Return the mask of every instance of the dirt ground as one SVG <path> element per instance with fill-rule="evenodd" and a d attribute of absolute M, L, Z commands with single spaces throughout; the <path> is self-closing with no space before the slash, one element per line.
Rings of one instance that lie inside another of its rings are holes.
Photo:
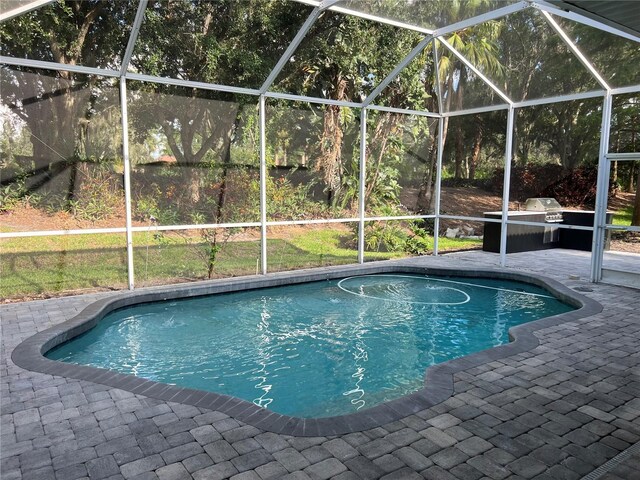
<path fill-rule="evenodd" d="M 42 210 L 28 206 L 15 209 L 8 213 L 0 213 L 0 226 L 9 228 L 16 231 L 35 231 L 85 229 L 119 227 L 123 227 L 125 223 L 124 212 L 106 219 L 92 221 L 79 219 L 66 212 L 48 213 Z M 482 217 L 484 212 L 501 210 L 502 206 L 502 200 L 500 196 L 493 195 L 483 190 L 473 187 L 442 188 L 441 205 L 441 212 L 450 215 Z M 630 232 L 623 234 L 614 233 L 611 244 L 611 250 L 629 252 L 640 253 L 640 234 Z M 609 202 L 609 210 L 616 211 L 628 207 L 634 201 L 634 194 L 626 193 L 620 193 Z M 401 197 L 401 202 L 409 209 L 415 206 L 416 189 L 405 189 Z M 465 226 L 477 229 L 481 227 L 481 223 L 452 220 L 442 222 L 443 229 L 449 227 L 461 227 Z M 286 238 L 290 227 L 270 227 L 270 234 L 277 238 Z M 134 221 L 134 226 L 147 226 L 146 222 Z M 518 209 L 518 205 L 511 201 L 509 209 Z M 247 232 L 248 237 L 253 238 L 254 234 Z M 234 237 L 245 240 L 244 235 Z"/>

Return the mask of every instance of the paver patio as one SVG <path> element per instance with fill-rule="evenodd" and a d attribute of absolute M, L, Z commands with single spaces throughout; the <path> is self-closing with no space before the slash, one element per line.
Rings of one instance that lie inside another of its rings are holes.
<path fill-rule="evenodd" d="M 582 252 L 550 250 L 509 255 L 510 268 L 546 275 L 600 302 L 605 307 L 601 314 L 535 332 L 541 344 L 530 351 L 457 373 L 454 377 L 454 395 L 442 403 L 395 422 L 371 430 L 334 437 L 293 437 L 261 431 L 219 412 L 153 399 L 95 383 L 26 371 L 14 365 L 10 358 L 13 348 L 30 335 L 71 318 L 91 302 L 110 293 L 11 304 L 0 307 L 2 322 L 2 354 L 1 476 L 3 480 L 23 479 L 130 478 L 147 479 L 341 479 L 514 479 L 525 478 L 550 479 L 640 479 L 640 290 L 588 283 L 589 254 Z M 405 260 L 414 263 L 443 266 L 495 267 L 499 257 L 477 251 L 452 255 Z"/>

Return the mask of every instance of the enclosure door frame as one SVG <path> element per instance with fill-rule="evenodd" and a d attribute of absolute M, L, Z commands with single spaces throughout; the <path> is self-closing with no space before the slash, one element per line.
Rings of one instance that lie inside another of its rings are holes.
<path fill-rule="evenodd" d="M 608 188 L 604 188 L 606 193 L 601 204 L 600 212 L 596 212 L 596 219 L 598 223 L 597 229 L 598 235 L 601 239 L 602 248 L 593 254 L 597 256 L 596 263 L 598 267 L 596 282 L 607 283 L 635 288 L 640 288 L 640 271 L 636 272 L 627 270 L 612 268 L 608 268 L 604 266 L 604 248 L 605 244 L 604 240 L 606 233 L 611 231 L 630 232 L 640 232 L 640 226 L 626 226 L 610 224 L 606 222 L 606 216 L 608 204 Z M 603 180 L 602 184 L 608 187 L 610 180 L 610 174 L 613 161 L 620 162 L 640 162 L 640 152 L 624 153 L 611 153 L 607 152 L 603 160 Z M 640 254 L 637 260 L 640 263 Z"/>

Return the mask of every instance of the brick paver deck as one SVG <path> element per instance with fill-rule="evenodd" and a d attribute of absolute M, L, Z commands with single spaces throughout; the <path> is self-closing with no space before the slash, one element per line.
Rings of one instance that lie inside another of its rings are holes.
<path fill-rule="evenodd" d="M 552 250 L 509 255 L 510 268 L 547 275 L 605 305 L 601 314 L 535 332 L 541 344 L 532 350 L 455 374 L 454 395 L 441 404 L 378 428 L 336 437 L 292 437 L 265 432 L 239 422 L 222 413 L 148 398 L 94 383 L 26 371 L 14 365 L 9 357 L 17 344 L 33 334 L 70 318 L 105 293 L 1 306 L 2 342 L 0 371 L 2 375 L 1 456 L 1 479 L 157 479 L 330 479 L 521 479 L 640 478 L 640 291 L 587 283 L 588 256 L 580 252 Z M 495 266 L 498 256 L 476 252 L 410 260 L 422 264 L 452 266 Z"/>

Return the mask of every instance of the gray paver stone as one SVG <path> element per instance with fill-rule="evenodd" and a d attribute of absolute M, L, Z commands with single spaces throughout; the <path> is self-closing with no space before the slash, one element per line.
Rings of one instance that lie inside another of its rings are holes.
<path fill-rule="evenodd" d="M 283 450 L 273 453 L 274 458 L 286 468 L 290 472 L 294 472 L 305 468 L 311 464 L 300 452 L 293 448 L 288 448 Z"/>
<path fill-rule="evenodd" d="M 364 456 L 370 459 L 376 458 L 393 451 L 396 447 L 391 443 L 386 440 L 380 438 L 368 443 L 360 446 L 358 449 Z"/>
<path fill-rule="evenodd" d="M 197 442 L 191 443 L 172 448 L 161 453 L 163 459 L 167 465 L 175 463 L 204 452 L 202 448 Z"/>
<path fill-rule="evenodd" d="M 222 438 L 221 434 L 216 431 L 211 425 L 205 425 L 189 430 L 194 439 L 201 445 L 205 445 L 213 442 Z"/>
<path fill-rule="evenodd" d="M 422 480 L 423 477 L 419 474 L 407 467 L 398 470 L 381 477 L 381 480 Z"/>
<path fill-rule="evenodd" d="M 160 480 L 189 480 L 193 477 L 189 473 L 185 468 L 182 463 L 174 463 L 160 468 L 155 471 L 156 474 Z"/>
<path fill-rule="evenodd" d="M 267 464 L 258 467 L 254 470 L 259 476 L 263 480 L 277 480 L 283 477 L 289 473 L 279 462 L 274 461 Z"/>
<path fill-rule="evenodd" d="M 465 453 L 470 456 L 475 456 L 493 448 L 493 445 L 487 441 L 479 437 L 471 437 L 457 444 L 456 447 Z"/>
<path fill-rule="evenodd" d="M 358 451 L 342 439 L 340 438 L 336 438 L 325 443 L 321 445 L 332 454 L 334 457 L 343 462 L 348 459 L 355 457 L 359 455 Z"/>
<path fill-rule="evenodd" d="M 421 435 L 415 431 L 409 428 L 404 428 L 388 435 L 384 439 L 390 442 L 399 447 L 406 446 L 421 439 Z"/>
<path fill-rule="evenodd" d="M 50 453 L 48 449 L 40 449 L 38 450 L 32 450 L 32 451 L 23 453 L 19 457 L 20 468 L 24 471 L 34 470 L 42 468 L 51 465 L 52 462 Z"/>
<path fill-rule="evenodd" d="M 219 440 L 208 445 L 205 445 L 204 449 L 208 455 L 212 458 L 215 463 L 219 463 L 233 458 L 238 456 L 238 454 L 228 442 L 224 440 Z"/>
<path fill-rule="evenodd" d="M 433 464 L 433 462 L 423 455 L 414 449 L 410 447 L 404 447 L 392 453 L 405 464 L 416 471 L 420 471 L 425 469 Z"/>
<path fill-rule="evenodd" d="M 201 454 L 188 458 L 182 461 L 183 464 L 188 471 L 192 473 L 196 471 L 207 467 L 213 464 L 213 462 L 210 457 L 206 454 Z"/>
<path fill-rule="evenodd" d="M 484 476 L 483 473 L 476 469 L 468 463 L 464 463 L 454 466 L 450 471 L 453 475 L 460 479 L 467 480 L 478 480 Z"/>
<path fill-rule="evenodd" d="M 387 473 L 392 472 L 401 468 L 405 466 L 401 460 L 391 454 L 387 454 L 373 460 L 373 463 L 377 465 Z"/>
<path fill-rule="evenodd" d="M 83 477 L 87 477 L 88 473 L 87 471 L 86 464 L 78 464 L 60 469 L 55 472 L 57 480 L 75 480 Z"/>
<path fill-rule="evenodd" d="M 240 455 L 242 455 L 261 448 L 261 445 L 253 438 L 248 438 L 234 443 L 232 446 Z"/>
<path fill-rule="evenodd" d="M 344 462 L 349 469 L 363 479 L 371 479 L 373 480 L 381 477 L 387 472 L 371 461 L 363 456 L 357 456 Z"/>
<path fill-rule="evenodd" d="M 145 455 L 150 455 L 162 452 L 171 448 L 164 436 L 159 433 L 156 433 L 139 439 L 137 443 Z"/>
<path fill-rule="evenodd" d="M 155 470 L 165 465 L 165 463 L 160 455 L 155 454 L 147 457 L 142 458 L 126 464 L 122 465 L 120 469 L 123 476 L 127 479 L 134 477 L 143 473 Z"/>
<path fill-rule="evenodd" d="M 449 447 L 433 455 L 430 459 L 435 463 L 445 469 L 451 469 L 456 465 L 466 461 L 470 457 L 460 450 L 455 447 Z"/>
<path fill-rule="evenodd" d="M 133 446 L 128 448 L 117 451 L 113 455 L 116 461 L 120 465 L 130 463 L 143 458 L 144 455 L 141 449 L 137 446 Z"/>
<path fill-rule="evenodd" d="M 88 461 L 86 465 L 89 476 L 93 479 L 103 479 L 111 476 L 120 473 L 120 469 L 113 456 L 106 456 Z"/>
<path fill-rule="evenodd" d="M 442 468 L 436 465 L 435 465 L 422 472 L 422 476 L 427 480 L 459 480 L 459 479 Z"/>
<path fill-rule="evenodd" d="M 312 464 L 317 463 L 328 458 L 332 456 L 331 452 L 322 446 L 314 446 L 301 451 L 302 455 Z"/>
<path fill-rule="evenodd" d="M 234 465 L 229 461 L 225 461 L 203 469 L 193 473 L 193 478 L 196 480 L 222 480 L 230 477 L 238 472 Z"/>
<path fill-rule="evenodd" d="M 95 449 L 91 447 L 85 448 L 69 452 L 54 458 L 53 461 L 53 466 L 55 470 L 68 466 L 76 464 L 84 463 L 96 457 L 96 453 Z"/>
<path fill-rule="evenodd" d="M 508 470 L 509 469 L 518 475 L 525 478 L 532 478 L 544 471 L 547 468 L 545 464 L 529 456 L 524 456 L 507 465 Z"/>
<path fill-rule="evenodd" d="M 427 429 L 420 432 L 426 439 L 439 446 L 445 448 L 455 445 L 457 442 L 457 440 L 438 429 L 433 427 Z"/>
<path fill-rule="evenodd" d="M 289 447 L 289 443 L 281 437 L 283 436 L 270 432 L 266 432 L 258 435 L 254 437 L 257 442 L 266 450 L 272 453 L 282 450 Z"/>
<path fill-rule="evenodd" d="M 261 480 L 260 476 L 256 473 L 253 471 L 245 471 L 247 472 L 240 473 L 230 477 L 230 480 Z"/>
<path fill-rule="evenodd" d="M 273 456 L 265 450 L 260 449 L 232 459 L 231 461 L 240 473 L 241 472 L 254 469 L 259 466 L 270 462 L 274 460 Z"/>
<path fill-rule="evenodd" d="M 314 465 L 307 467 L 304 471 L 314 480 L 325 480 L 347 470 L 346 466 L 341 462 L 334 458 L 329 458 Z"/>
<path fill-rule="evenodd" d="M 501 480 L 511 475 L 511 472 L 502 466 L 498 464 L 485 454 L 471 458 L 466 462 L 488 477 L 495 480 Z"/>

